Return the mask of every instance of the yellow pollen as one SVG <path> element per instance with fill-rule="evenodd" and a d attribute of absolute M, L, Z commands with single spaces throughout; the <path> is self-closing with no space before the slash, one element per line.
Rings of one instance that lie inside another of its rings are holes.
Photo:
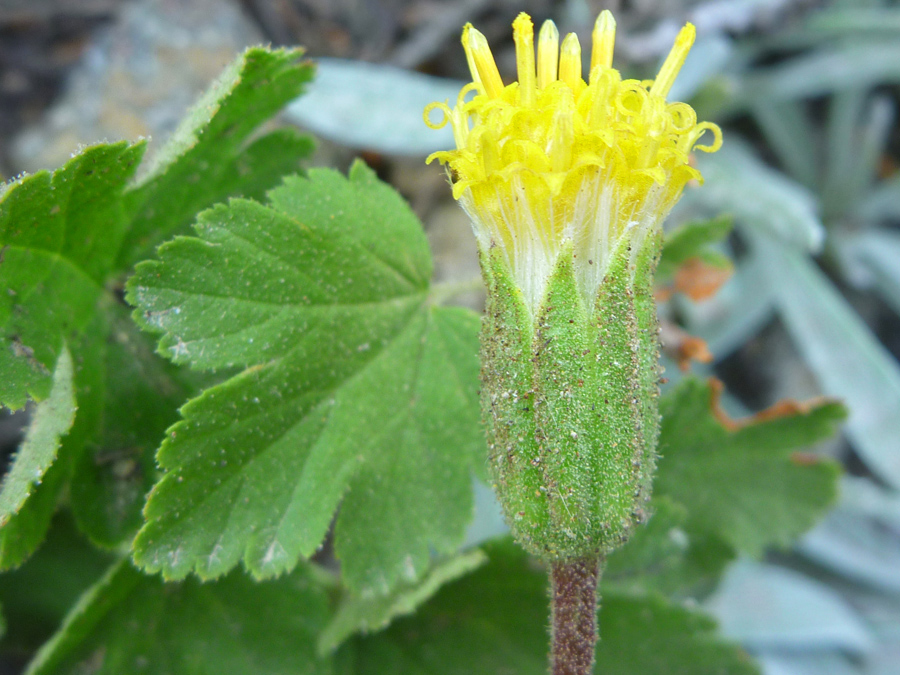
<path fill-rule="evenodd" d="M 686 103 L 667 103 L 667 95 L 694 41 L 695 29 L 689 23 L 681 30 L 655 81 L 623 80 L 612 64 L 616 25 L 610 12 L 602 12 L 594 27 L 589 83 L 582 78 L 581 48 L 576 34 L 568 34 L 560 45 L 558 28 L 548 20 L 541 28 L 535 57 L 533 25 L 527 14 L 520 14 L 513 24 L 519 82 L 504 86 L 485 36 L 467 24 L 462 37 L 473 80 L 460 94 L 454 107 L 439 102 L 426 107 L 426 123 L 435 128 L 451 123 L 457 148 L 429 156 L 447 166 L 453 179 L 453 193 L 471 217 L 481 246 L 501 246 L 530 301 L 540 297 L 541 283 L 528 281 L 541 276 L 566 239 L 576 244 L 578 260 L 592 261 L 581 280 L 587 298 L 603 273 L 605 263 L 620 238 L 645 236 L 660 224 L 689 181 L 703 179 L 692 163 L 693 151 L 715 152 L 721 145 L 721 132 L 715 124 L 698 121 L 694 110 Z M 427 115 L 440 110 L 443 120 L 433 122 Z M 702 145 L 697 143 L 709 133 L 713 139 Z M 464 98 L 473 88 L 477 94 L 468 102 Z"/>
<path fill-rule="evenodd" d="M 595 69 L 599 65 L 605 68 L 611 68 L 612 64 L 616 30 L 616 22 L 609 10 L 603 10 L 597 18 L 592 35 L 592 54 L 590 72 L 589 72 L 592 84 L 595 76 Z"/>
<path fill-rule="evenodd" d="M 517 69 L 519 88 L 519 101 L 521 105 L 528 106 L 534 104 L 536 86 L 535 59 L 533 37 L 533 24 L 530 17 L 524 13 L 520 13 L 513 24 L 515 46 L 516 50 Z"/>
<path fill-rule="evenodd" d="M 537 85 L 539 89 L 544 89 L 557 79 L 559 52 L 559 32 L 553 20 L 546 20 L 539 31 L 538 45 L 537 68 Z"/>

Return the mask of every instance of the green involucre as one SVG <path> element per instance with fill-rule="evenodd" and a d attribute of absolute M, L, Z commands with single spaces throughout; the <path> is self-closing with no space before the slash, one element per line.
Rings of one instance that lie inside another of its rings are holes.
<path fill-rule="evenodd" d="M 656 234 L 635 252 L 627 240 L 618 245 L 593 308 L 586 308 L 577 287 L 573 251 L 564 249 L 552 274 L 539 311 L 532 318 L 498 248 L 482 251 L 482 267 L 488 289 L 487 311 L 482 330 L 482 408 L 487 430 L 492 474 L 510 526 L 517 540 L 531 553 L 544 559 L 570 559 L 612 551 L 626 540 L 636 524 L 645 520 L 659 427 L 657 322 L 652 292 L 652 278 L 661 240 Z"/>

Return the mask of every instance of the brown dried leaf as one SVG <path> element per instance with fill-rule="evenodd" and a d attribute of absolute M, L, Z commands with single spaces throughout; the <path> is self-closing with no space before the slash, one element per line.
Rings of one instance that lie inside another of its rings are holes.
<path fill-rule="evenodd" d="M 688 260 L 676 272 L 672 287 L 672 292 L 679 292 L 684 294 L 694 301 L 704 300 L 715 294 L 719 289 L 730 277 L 733 270 L 729 268 L 716 267 L 696 256 Z"/>
<path fill-rule="evenodd" d="M 662 351 L 676 362 L 682 372 L 687 372 L 690 368 L 691 361 L 697 361 L 703 363 L 709 363 L 713 361 L 713 355 L 709 350 L 707 343 L 703 339 L 691 335 L 672 322 L 663 320 L 660 324 L 660 338 Z"/>
<path fill-rule="evenodd" d="M 721 396 L 724 390 L 724 384 L 716 378 L 710 378 L 710 406 L 713 414 L 722 426 L 732 432 L 737 431 L 752 425 L 766 422 L 785 417 L 808 414 L 813 410 L 825 404 L 835 402 L 831 399 L 820 397 L 803 402 L 790 399 L 784 399 L 761 411 L 741 419 L 736 420 L 732 418 L 721 408 Z M 804 462 L 795 456 L 794 461 L 800 465 Z"/>

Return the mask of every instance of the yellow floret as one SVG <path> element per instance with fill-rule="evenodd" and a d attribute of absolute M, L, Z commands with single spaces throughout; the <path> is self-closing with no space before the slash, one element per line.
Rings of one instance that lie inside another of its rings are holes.
<path fill-rule="evenodd" d="M 685 103 L 667 103 L 665 99 L 693 43 L 696 30 L 690 23 L 681 30 L 655 81 L 623 80 L 612 64 L 616 25 L 612 15 L 606 10 L 599 15 L 592 36 L 592 57 L 588 83 L 581 77 L 582 54 L 576 35 L 570 34 L 559 44 L 559 33 L 551 20 L 540 30 L 535 61 L 533 26 L 529 16 L 521 13 L 513 25 L 519 81 L 504 86 L 485 36 L 467 24 L 461 38 L 474 81 L 462 90 L 453 109 L 443 102 L 426 107 L 425 122 L 435 129 L 451 123 L 457 148 L 430 155 L 449 167 L 453 180 L 453 195 L 469 213 L 481 246 L 502 246 L 526 296 L 534 303 L 540 300 L 544 277 L 565 239 L 569 239 L 591 264 L 582 274 L 585 295 L 590 296 L 599 284 L 611 248 L 626 230 L 642 237 L 668 213 L 689 180 L 703 178 L 688 162 L 692 150 L 715 151 L 721 146 L 721 132 L 715 124 L 697 121 L 695 111 Z M 706 130 L 714 137 L 710 145 L 696 145 Z M 443 119 L 433 123 L 429 117 L 434 110 L 443 111 Z"/>

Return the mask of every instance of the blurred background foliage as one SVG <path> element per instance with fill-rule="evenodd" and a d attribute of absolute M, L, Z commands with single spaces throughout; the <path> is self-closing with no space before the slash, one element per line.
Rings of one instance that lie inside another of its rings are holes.
<path fill-rule="evenodd" d="M 724 630 L 758 656 L 768 675 L 900 673 L 900 279 L 900 126 L 896 123 L 900 77 L 900 4 L 875 0 L 622 0 L 603 3 L 583 0 L 1 0 L 0 4 L 0 170 L 5 175 L 61 164 L 78 143 L 153 134 L 157 149 L 191 100 L 241 47 L 258 41 L 303 45 L 320 64 L 318 80 L 284 116 L 322 138 L 314 163 L 345 168 L 358 153 L 407 197 L 427 226 L 439 280 L 465 280 L 477 275 L 475 248 L 465 217 L 452 202 L 441 168 L 422 164 L 426 153 L 449 145 L 451 139 L 422 125 L 421 110 L 430 100 L 454 99 L 468 73 L 458 38 L 460 25 L 471 20 L 488 36 L 506 79 L 513 74 L 515 60 L 509 25 L 519 10 L 531 13 L 536 23 L 548 18 L 588 43 L 592 20 L 603 7 L 613 9 L 619 23 L 616 65 L 633 77 L 649 77 L 686 19 L 697 24 L 699 38 L 671 97 L 692 102 L 701 116 L 724 126 L 725 149 L 697 160 L 707 182 L 701 190 L 689 189 L 668 225 L 728 213 L 736 227 L 719 246 L 734 262 L 733 273 L 716 294 L 701 300 L 676 292 L 661 306 L 667 344 L 667 379 L 679 379 L 679 349 L 690 334 L 707 342 L 692 370 L 719 377 L 727 384 L 726 406 L 735 416 L 763 408 L 785 398 L 836 397 L 846 401 L 851 413 L 842 438 L 814 451 L 840 459 L 846 468 L 840 504 L 792 550 L 771 552 L 764 560 L 735 564 L 718 590 L 701 601 L 718 617 Z M 470 539 L 485 540 L 503 527 L 486 489 Z M 9 453 L 19 440 L 22 415 L 2 420 L 0 439 Z M 51 622 L 66 604 L 48 598 L 45 606 L 30 608 L 38 622 Z M 26 646 L 33 638 L 13 632 L 11 638 Z"/>

